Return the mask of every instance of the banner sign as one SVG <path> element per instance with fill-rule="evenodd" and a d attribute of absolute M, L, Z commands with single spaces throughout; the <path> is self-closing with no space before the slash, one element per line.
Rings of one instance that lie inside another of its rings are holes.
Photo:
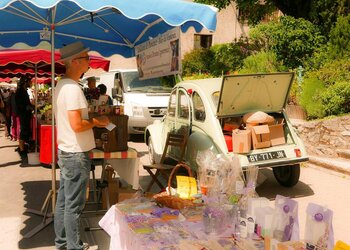
<path fill-rule="evenodd" d="M 146 79 L 181 73 L 182 67 L 181 67 L 180 44 L 180 28 L 175 28 L 166 32 L 156 37 L 135 47 L 136 61 L 140 79 Z"/>

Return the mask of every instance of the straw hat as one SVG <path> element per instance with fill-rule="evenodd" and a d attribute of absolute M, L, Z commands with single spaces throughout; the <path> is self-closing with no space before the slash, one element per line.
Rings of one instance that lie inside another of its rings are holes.
<path fill-rule="evenodd" d="M 61 58 L 60 61 L 65 61 L 71 59 L 76 56 L 84 52 L 89 51 L 89 48 L 86 48 L 83 44 L 82 42 L 78 41 L 76 42 L 65 46 L 60 49 Z"/>

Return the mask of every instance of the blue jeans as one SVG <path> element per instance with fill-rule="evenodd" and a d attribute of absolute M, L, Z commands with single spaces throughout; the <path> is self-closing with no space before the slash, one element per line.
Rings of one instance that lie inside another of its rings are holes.
<path fill-rule="evenodd" d="M 82 249 L 82 243 L 80 239 L 80 234 L 79 230 L 80 218 L 81 213 L 85 205 L 86 199 L 86 190 L 89 179 L 91 164 L 88 152 L 74 153 L 66 152 L 59 150 L 58 153 L 58 164 L 60 168 L 60 186 L 58 192 L 54 220 L 55 235 L 56 233 L 55 244 L 57 249 Z"/>

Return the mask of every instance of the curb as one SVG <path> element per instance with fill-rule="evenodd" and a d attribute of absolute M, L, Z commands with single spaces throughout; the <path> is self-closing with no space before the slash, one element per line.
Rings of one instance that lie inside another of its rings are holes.
<path fill-rule="evenodd" d="M 309 163 L 317 164 L 318 165 L 325 168 L 338 172 L 343 174 L 350 175 L 350 160 L 349 163 L 348 168 L 343 166 L 345 165 L 343 164 L 341 164 L 331 160 L 332 159 L 324 159 L 319 157 L 311 156 L 309 154 Z"/>

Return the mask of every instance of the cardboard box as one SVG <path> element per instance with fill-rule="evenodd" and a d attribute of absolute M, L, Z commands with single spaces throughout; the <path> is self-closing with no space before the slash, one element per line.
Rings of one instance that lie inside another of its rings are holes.
<path fill-rule="evenodd" d="M 102 151 L 106 152 L 125 151 L 129 149 L 127 144 L 128 140 L 128 115 L 108 115 L 109 120 L 117 126 L 112 130 L 110 131 L 105 128 L 101 128 L 95 127 L 93 129 L 95 140 L 102 140 L 101 144 L 102 146 Z"/>
<path fill-rule="evenodd" d="M 250 127 L 252 134 L 253 148 L 256 149 L 262 148 L 266 148 L 271 146 L 270 135 L 269 125 L 260 125 L 258 126 L 254 126 Z"/>
<path fill-rule="evenodd" d="M 277 124 L 269 126 L 270 134 L 271 147 L 272 146 L 281 145 L 286 143 L 284 131 L 284 125 L 282 122 L 281 124 Z"/>
<path fill-rule="evenodd" d="M 249 130 L 242 130 L 236 129 L 232 131 L 232 152 L 237 153 L 246 153 L 250 152 L 251 148 L 251 131 Z"/>

